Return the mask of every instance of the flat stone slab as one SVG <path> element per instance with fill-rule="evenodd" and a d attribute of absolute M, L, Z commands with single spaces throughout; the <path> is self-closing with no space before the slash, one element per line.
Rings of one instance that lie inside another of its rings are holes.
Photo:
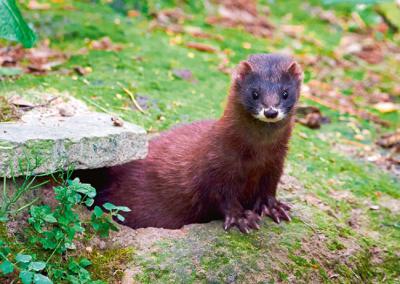
<path fill-rule="evenodd" d="M 147 140 L 145 130 L 138 126 L 124 122 L 122 126 L 116 126 L 111 119 L 111 115 L 90 112 L 76 114 L 70 117 L 48 116 L 44 118 L 36 117 L 13 123 L 0 123 L 0 175 L 9 177 L 29 174 L 50 173 L 73 165 L 75 169 L 87 169 L 118 165 L 137 159 L 145 158 L 147 151 Z"/>

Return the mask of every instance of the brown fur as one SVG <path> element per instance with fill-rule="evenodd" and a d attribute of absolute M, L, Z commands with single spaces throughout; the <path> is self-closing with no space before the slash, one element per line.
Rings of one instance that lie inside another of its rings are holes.
<path fill-rule="evenodd" d="M 216 219 L 232 217 L 231 222 L 243 231 L 247 231 L 246 226 L 242 227 L 238 223 L 243 222 L 248 225 L 248 210 L 255 210 L 259 215 L 262 210 L 261 206 L 268 203 L 268 196 L 275 198 L 277 184 L 282 174 L 289 139 L 293 123 L 292 116 L 283 121 L 271 124 L 267 124 L 248 115 L 239 102 L 237 96 L 238 86 L 234 80 L 223 116 L 218 121 L 201 121 L 172 129 L 151 140 L 149 146 L 149 154 L 145 159 L 110 168 L 100 174 L 102 178 L 106 178 L 105 174 L 111 179 L 98 181 L 104 189 L 100 193 L 97 203 L 109 202 L 130 207 L 132 211 L 126 214 L 125 224 L 133 228 L 148 227 L 179 228 L 188 223 L 205 222 Z M 226 229 L 231 226 L 226 223 Z"/>

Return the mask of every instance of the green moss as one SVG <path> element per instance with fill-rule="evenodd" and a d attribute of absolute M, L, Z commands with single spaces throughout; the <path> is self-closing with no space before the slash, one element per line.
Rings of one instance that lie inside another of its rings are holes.
<path fill-rule="evenodd" d="M 341 244 L 339 240 L 334 240 L 330 241 L 327 245 L 328 249 L 332 251 L 340 250 L 345 248 L 345 247 L 342 243 Z"/>
<path fill-rule="evenodd" d="M 10 104 L 8 102 L 6 98 L 2 96 L 0 96 L 0 122 L 8 122 L 16 120 L 19 118 L 19 115 L 16 108 Z"/>
<path fill-rule="evenodd" d="M 85 256 L 93 263 L 88 269 L 91 273 L 92 279 L 96 279 L 104 281 L 107 283 L 118 283 L 122 280 L 123 273 L 127 266 L 133 259 L 134 249 L 130 247 L 126 248 L 115 248 L 103 250 L 95 250 L 89 254 L 82 254 Z"/>

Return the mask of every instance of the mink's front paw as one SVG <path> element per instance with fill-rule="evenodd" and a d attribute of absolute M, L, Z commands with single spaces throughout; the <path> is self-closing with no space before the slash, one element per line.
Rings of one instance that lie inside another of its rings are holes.
<path fill-rule="evenodd" d="M 259 215 L 250 210 L 246 210 L 243 215 L 239 216 L 227 215 L 225 217 L 224 225 L 224 229 L 228 231 L 231 228 L 235 226 L 243 233 L 249 233 L 251 229 L 256 229 L 256 230 L 260 228 L 259 221 L 260 223 L 261 218 Z"/>
<path fill-rule="evenodd" d="M 259 214 L 271 217 L 275 222 L 279 224 L 281 220 L 285 220 L 289 222 L 291 221 L 291 219 L 289 215 L 290 206 L 282 202 L 278 201 L 275 197 L 271 196 L 268 196 L 262 205 L 257 208 L 256 207 L 256 212 L 260 213 Z"/>

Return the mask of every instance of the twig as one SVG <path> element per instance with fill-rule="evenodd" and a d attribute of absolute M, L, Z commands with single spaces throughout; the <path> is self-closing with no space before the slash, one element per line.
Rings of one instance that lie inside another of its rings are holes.
<path fill-rule="evenodd" d="M 364 144 L 354 141 L 346 139 L 340 139 L 340 141 L 346 144 L 356 146 L 362 148 L 364 148 L 368 145 Z"/>
<path fill-rule="evenodd" d="M 62 238 L 58 243 L 55 249 L 54 249 L 52 253 L 49 257 L 46 262 L 46 267 L 48 263 L 55 253 L 57 249 L 58 249 L 60 245 L 63 240 Z"/>
<path fill-rule="evenodd" d="M 91 104 L 97 108 L 108 114 L 113 115 L 111 116 L 115 116 L 115 114 L 109 111 L 102 106 L 96 103 L 95 102 L 84 97 L 83 96 L 83 100 L 88 103 Z"/>
<path fill-rule="evenodd" d="M 303 220 L 299 219 L 299 220 L 313 231 L 313 232 L 318 234 L 320 232 L 310 224 L 307 222 Z"/>
<path fill-rule="evenodd" d="M 56 96 L 52 98 L 47 101 L 46 103 L 33 106 L 33 108 L 42 107 L 48 106 L 50 103 L 59 98 L 60 97 Z"/>
<path fill-rule="evenodd" d="M 24 209 L 28 207 L 34 203 L 40 198 L 37 197 L 32 200 L 32 201 L 16 210 L 13 212 L 14 214 L 18 213 L 18 212 L 23 210 Z"/>
<path fill-rule="evenodd" d="M 17 104 L 10 102 L 10 104 L 14 106 L 24 110 L 25 111 L 31 110 L 35 108 L 41 107 L 45 107 L 49 105 L 49 104 L 60 97 L 56 96 L 50 99 L 46 102 L 42 104 L 39 104 L 31 106 Z M 8 100 L 10 100 L 14 97 L 12 97 Z"/>
<path fill-rule="evenodd" d="M 131 100 L 135 106 L 141 113 L 145 113 L 145 112 L 138 103 L 135 98 L 133 93 L 125 87 L 119 82 L 117 84 L 123 89 L 125 93 L 127 93 Z"/>

